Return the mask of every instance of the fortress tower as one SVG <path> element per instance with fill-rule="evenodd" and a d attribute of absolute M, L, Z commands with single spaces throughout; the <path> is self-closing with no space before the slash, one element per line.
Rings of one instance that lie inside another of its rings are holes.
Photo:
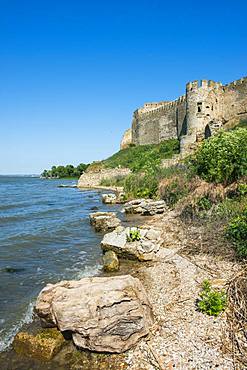
<path fill-rule="evenodd" d="M 221 96 L 222 90 L 222 84 L 209 80 L 203 80 L 201 81 L 197 81 L 189 82 L 186 86 L 186 128 L 183 136 L 180 137 L 181 151 L 187 151 L 193 148 L 194 144 L 212 135 L 214 131 L 221 127 L 222 123 L 221 120 L 222 100 Z"/>
<path fill-rule="evenodd" d="M 176 138 L 180 140 L 180 149 L 182 154 L 186 154 L 193 150 L 199 142 L 214 134 L 222 127 L 228 129 L 233 127 L 242 122 L 247 122 L 247 76 L 223 86 L 221 83 L 208 80 L 195 81 L 187 83 L 186 88 L 186 94 L 173 101 L 164 101 L 152 103 L 148 103 L 134 112 L 133 117 L 131 132 L 126 133 L 122 145 L 124 146 L 132 144 L 136 145 L 157 144 L 165 140 Z"/>

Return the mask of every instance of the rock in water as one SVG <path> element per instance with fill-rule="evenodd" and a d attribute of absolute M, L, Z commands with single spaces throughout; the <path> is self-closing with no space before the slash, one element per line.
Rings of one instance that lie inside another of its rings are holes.
<path fill-rule="evenodd" d="M 35 335 L 30 334 L 26 332 L 19 332 L 15 337 L 13 344 L 14 349 L 18 354 L 44 361 L 48 361 L 56 354 L 57 354 L 65 342 L 63 335 L 56 329 L 44 329 L 44 330 Z"/>
<path fill-rule="evenodd" d="M 121 222 L 117 217 L 115 212 L 96 212 L 89 214 L 89 216 L 91 225 L 95 228 L 96 231 L 105 231 L 112 230 L 119 226 Z"/>
<path fill-rule="evenodd" d="M 38 297 L 35 309 L 44 324 L 56 326 L 62 331 L 71 331 L 74 343 L 79 347 L 93 351 L 119 353 L 126 351 L 135 345 L 140 338 L 148 334 L 150 327 L 153 323 L 152 309 L 146 294 L 144 288 L 139 280 L 128 275 L 113 277 L 101 277 L 85 278 L 78 281 L 65 281 L 55 284 L 48 284 L 41 292 Z"/>
<path fill-rule="evenodd" d="M 103 257 L 104 269 L 107 272 L 111 272 L 118 271 L 119 269 L 119 261 L 117 256 L 115 252 L 113 251 L 107 251 L 104 255 Z"/>

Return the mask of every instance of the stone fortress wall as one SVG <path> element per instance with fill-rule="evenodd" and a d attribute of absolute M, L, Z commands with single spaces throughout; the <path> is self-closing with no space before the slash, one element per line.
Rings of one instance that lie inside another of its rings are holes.
<path fill-rule="evenodd" d="M 210 80 L 206 80 L 189 82 L 186 86 L 186 94 L 171 102 L 164 101 L 155 103 L 146 103 L 143 107 L 136 110 L 133 115 L 131 133 L 128 137 L 128 144 L 142 145 L 149 144 L 157 144 L 167 139 L 178 138 L 180 141 L 181 153 L 185 153 L 193 149 L 198 142 L 214 134 L 218 129 L 226 127 L 232 127 L 240 122 L 247 119 L 247 76 L 224 86 L 221 83 Z M 125 148 L 126 146 L 126 136 L 125 138 Z"/>

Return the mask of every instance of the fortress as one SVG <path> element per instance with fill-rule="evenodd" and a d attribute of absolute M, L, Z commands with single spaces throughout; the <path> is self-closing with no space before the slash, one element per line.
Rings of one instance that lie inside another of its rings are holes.
<path fill-rule="evenodd" d="M 174 101 L 163 101 L 155 103 L 145 103 L 144 106 L 136 110 L 133 115 L 132 125 L 131 129 L 127 130 L 122 139 L 121 148 L 125 148 L 131 144 L 137 145 L 156 144 L 168 139 L 176 138 L 180 140 L 180 148 L 181 154 L 185 154 L 190 151 L 202 140 L 212 135 L 221 128 L 231 128 L 242 122 L 247 120 L 247 76 L 226 85 L 210 80 L 195 81 L 187 83 L 185 95 L 181 96 Z"/>

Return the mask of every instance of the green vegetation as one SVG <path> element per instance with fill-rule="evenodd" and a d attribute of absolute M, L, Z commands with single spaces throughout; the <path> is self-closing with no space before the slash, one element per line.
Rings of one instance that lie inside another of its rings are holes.
<path fill-rule="evenodd" d="M 140 231 L 137 229 L 130 229 L 129 235 L 127 235 L 127 241 L 130 242 L 139 241 L 141 238 Z"/>
<path fill-rule="evenodd" d="M 88 166 L 87 164 L 80 163 L 77 167 L 72 166 L 74 165 L 58 166 L 54 166 L 50 169 L 52 170 L 44 170 L 41 176 L 47 178 L 79 178 L 82 173 L 84 173 Z"/>
<path fill-rule="evenodd" d="M 247 130 L 243 128 L 241 128 L 231 131 L 221 131 L 218 135 L 214 136 L 209 139 L 204 141 L 202 145 L 191 159 L 192 167 L 195 173 L 205 180 L 209 182 L 228 184 L 239 179 L 243 176 L 247 175 Z"/>
<path fill-rule="evenodd" d="M 124 182 L 124 190 L 127 196 L 127 197 L 142 198 L 155 198 L 157 194 L 159 179 L 159 177 L 158 170 L 154 169 L 153 171 L 151 170 L 143 174 L 132 174 L 127 177 Z"/>
<path fill-rule="evenodd" d="M 170 139 L 172 140 L 167 140 L 157 145 L 152 145 L 132 146 L 128 148 L 121 150 L 113 155 L 107 159 L 100 162 L 94 162 L 90 167 L 95 168 L 95 166 L 107 168 L 118 168 L 116 167 L 130 168 L 134 172 L 145 172 L 152 168 L 160 166 L 162 159 L 171 158 L 174 154 L 179 153 L 179 141 L 176 139 Z"/>
<path fill-rule="evenodd" d="M 166 170 L 161 168 L 161 163 L 163 159 L 171 158 L 175 154 L 179 153 L 179 143 L 177 139 L 172 139 L 162 142 L 161 144 L 155 145 L 132 146 L 126 149 L 120 151 L 102 162 L 95 162 L 91 164 L 89 168 L 93 170 L 99 169 L 100 166 L 105 168 L 126 167 L 130 168 L 133 172 L 132 174 L 126 177 L 118 177 L 120 178 L 102 180 L 101 185 L 108 186 L 123 186 L 127 197 L 132 198 L 132 197 L 153 198 L 157 197 L 158 191 L 159 181 L 166 175 L 165 172 L 171 172 L 170 168 Z"/>
<path fill-rule="evenodd" d="M 212 288 L 210 283 L 208 280 L 204 280 L 203 284 L 202 285 L 202 290 L 200 294 L 200 298 L 198 302 L 198 307 L 200 311 L 207 314 L 211 316 L 217 316 L 226 309 L 227 297 L 225 291 L 223 290 L 220 291 Z"/>
<path fill-rule="evenodd" d="M 190 180 L 188 176 L 187 172 L 178 168 L 173 168 L 173 171 L 168 172 L 163 171 L 164 176 L 159 185 L 159 194 L 160 198 L 164 200 L 168 206 L 172 207 L 181 199 L 188 195 L 190 190 Z"/>
<path fill-rule="evenodd" d="M 236 248 L 237 253 L 239 257 L 243 258 L 247 258 L 247 207 L 241 214 L 231 220 L 227 227 L 226 232 L 226 237 L 232 241 Z"/>
<path fill-rule="evenodd" d="M 204 211 L 208 211 L 212 206 L 212 201 L 206 196 L 201 197 L 196 203 L 197 207 L 197 208 L 199 212 Z"/>

